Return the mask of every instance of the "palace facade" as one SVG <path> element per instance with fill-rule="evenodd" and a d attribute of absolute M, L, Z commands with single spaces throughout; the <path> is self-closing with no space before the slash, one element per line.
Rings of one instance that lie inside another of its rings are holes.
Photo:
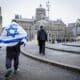
<path fill-rule="evenodd" d="M 68 27 L 61 19 L 57 19 L 56 21 L 52 20 L 48 20 L 50 19 L 46 16 L 46 9 L 42 7 L 42 6 L 41 4 L 39 8 L 36 8 L 35 15 L 36 16 L 31 18 L 33 19 L 24 18 L 23 19 L 21 15 L 15 15 L 15 18 L 14 18 L 24 29 L 27 33 L 28 35 L 28 40 L 30 40 L 34 39 L 37 33 L 37 30 L 39 30 L 40 25 L 43 25 L 46 31 L 47 31 L 48 37 L 48 41 L 52 43 L 54 43 L 56 41 L 57 42 L 70 41 L 74 40 L 75 37 L 74 36 L 75 32 L 74 34 L 74 31 L 72 31 L 72 26 L 71 28 L 69 23 Z"/>

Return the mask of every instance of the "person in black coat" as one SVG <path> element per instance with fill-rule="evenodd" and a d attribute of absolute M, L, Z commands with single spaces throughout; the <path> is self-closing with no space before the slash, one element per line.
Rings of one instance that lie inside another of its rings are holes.
<path fill-rule="evenodd" d="M 37 33 L 37 37 L 39 48 L 39 52 L 40 54 L 44 54 L 45 56 L 45 43 L 47 40 L 47 34 L 45 30 L 44 31 L 43 26 L 40 26 L 40 31 L 39 29 Z"/>

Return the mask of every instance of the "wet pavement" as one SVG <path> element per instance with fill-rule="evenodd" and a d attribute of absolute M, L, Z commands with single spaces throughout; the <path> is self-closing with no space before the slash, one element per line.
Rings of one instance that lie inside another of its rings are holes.
<path fill-rule="evenodd" d="M 80 47 L 80 42 L 75 42 L 77 43 L 73 42 L 71 43 L 63 43 L 55 44 L 47 43 L 46 47 L 54 50 L 63 51 L 64 53 L 64 51 L 72 53 L 80 54 L 80 49 L 79 45 Z"/>
<path fill-rule="evenodd" d="M 11 80 L 80 80 L 80 73 L 72 71 L 71 71 L 61 68 L 47 64 L 33 59 L 27 57 L 22 55 L 21 53 L 20 58 L 19 73 L 18 71 L 17 75 L 13 76 L 13 79 Z M 5 66 L 5 57 L 6 53 L 5 49 L 1 49 L 0 52 L 0 80 L 5 80 L 3 78 L 6 71 Z"/>
<path fill-rule="evenodd" d="M 69 53 L 66 51 L 62 51 L 64 52 L 60 51 L 49 49 L 46 48 L 46 53 L 45 51 L 46 55 L 45 56 L 39 55 L 39 50 L 38 45 L 33 43 L 30 43 L 28 44 L 24 47 L 22 48 L 22 52 L 26 55 L 28 55 L 32 57 L 36 58 L 40 60 L 43 60 L 44 62 L 44 60 L 48 62 L 55 63 L 56 63 L 63 66 L 67 66 L 71 68 L 80 70 L 80 54 L 78 54 L 74 53 L 74 54 L 69 52 Z M 56 45 L 53 46 L 57 46 L 58 47 L 54 47 L 58 49 L 59 48 L 64 49 L 66 47 L 67 50 L 73 50 L 71 51 L 76 50 L 80 50 L 79 47 L 75 47 L 69 46 L 70 47 L 66 46 L 65 47 L 61 44 Z M 52 47 L 53 45 L 49 44 L 47 45 L 46 43 L 47 48 L 48 47 L 54 48 Z"/>

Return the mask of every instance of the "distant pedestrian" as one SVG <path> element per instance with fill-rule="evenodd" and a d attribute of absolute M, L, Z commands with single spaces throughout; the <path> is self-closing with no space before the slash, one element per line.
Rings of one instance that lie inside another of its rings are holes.
<path fill-rule="evenodd" d="M 41 54 L 45 55 L 45 43 L 47 40 L 47 34 L 43 27 L 44 26 L 40 26 L 40 31 L 39 29 L 37 33 L 37 37 L 39 48 L 39 54 Z"/>

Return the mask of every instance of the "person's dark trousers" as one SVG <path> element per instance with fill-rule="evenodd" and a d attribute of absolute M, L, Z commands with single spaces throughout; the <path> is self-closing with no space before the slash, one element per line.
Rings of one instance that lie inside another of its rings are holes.
<path fill-rule="evenodd" d="M 45 41 L 42 41 L 42 47 L 41 51 L 42 49 L 42 54 L 46 55 L 45 54 Z"/>
<path fill-rule="evenodd" d="M 41 54 L 42 50 L 42 46 L 41 48 L 42 44 L 41 41 L 38 41 L 39 49 L 39 54 Z"/>
<path fill-rule="evenodd" d="M 17 56 L 14 56 L 14 70 L 17 70 L 18 69 L 19 61 L 19 55 L 15 55 Z"/>
<path fill-rule="evenodd" d="M 42 48 L 40 44 L 39 46 L 39 54 L 41 54 L 42 50 Z"/>
<path fill-rule="evenodd" d="M 39 53 L 41 54 L 45 54 L 45 41 L 40 41 L 39 44 Z"/>
<path fill-rule="evenodd" d="M 6 56 L 6 69 L 10 69 L 11 67 L 12 57 L 8 56 Z"/>
<path fill-rule="evenodd" d="M 14 70 L 17 70 L 19 62 L 19 54 L 9 53 L 7 53 L 6 58 L 6 69 L 10 69 L 12 64 L 12 60 L 14 60 Z"/>

